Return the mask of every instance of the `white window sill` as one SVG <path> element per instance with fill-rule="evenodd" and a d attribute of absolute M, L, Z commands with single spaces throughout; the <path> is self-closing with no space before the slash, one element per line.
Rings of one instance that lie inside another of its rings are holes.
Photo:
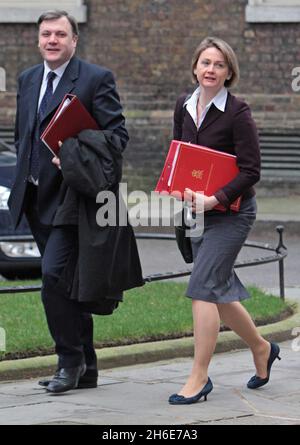
<path fill-rule="evenodd" d="M 54 1 L 50 2 L 41 0 L 37 2 L 33 1 L 24 2 L 27 6 L 20 6 L 20 2 L 15 2 L 15 6 L 13 0 L 8 1 L 0 0 L 0 23 L 36 23 L 40 15 L 44 12 L 50 9 L 55 9 L 66 10 L 70 15 L 74 16 L 79 23 L 87 22 L 87 7 L 77 0 L 73 1 L 68 0 Z"/>
<path fill-rule="evenodd" d="M 282 6 L 260 5 L 247 5 L 246 10 L 246 22 L 259 23 L 285 23 L 300 22 L 300 6 Z"/>

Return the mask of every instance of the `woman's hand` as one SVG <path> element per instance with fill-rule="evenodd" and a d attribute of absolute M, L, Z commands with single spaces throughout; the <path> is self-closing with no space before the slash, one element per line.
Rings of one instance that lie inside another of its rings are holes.
<path fill-rule="evenodd" d="M 184 194 L 184 200 L 192 203 L 192 211 L 196 213 L 200 213 L 199 212 L 212 210 L 219 202 L 215 196 L 207 196 L 203 194 L 194 192 L 190 189 L 186 188 Z"/>
<path fill-rule="evenodd" d="M 61 166 L 60 159 L 56 156 L 52 159 L 52 163 L 55 165 L 56 165 L 57 168 L 61 170 Z M 63 146 L 62 145 L 62 143 L 60 140 L 58 143 L 59 147 Z"/>

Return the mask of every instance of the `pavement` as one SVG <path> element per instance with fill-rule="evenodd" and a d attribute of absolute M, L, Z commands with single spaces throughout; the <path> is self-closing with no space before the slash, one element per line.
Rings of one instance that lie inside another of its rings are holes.
<path fill-rule="evenodd" d="M 231 332 L 220 333 L 216 350 L 210 368 L 210 376 L 214 384 L 214 390 L 208 397 L 208 402 L 202 402 L 189 406 L 170 406 L 167 401 L 170 394 L 179 390 L 188 375 L 192 365 L 193 343 L 192 338 L 187 338 L 97 350 L 100 370 L 98 388 L 89 390 L 74 390 L 59 396 L 49 395 L 37 385 L 37 376 L 52 374 L 57 358 L 52 356 L 0 362 L 0 425 L 11 425 L 47 424 L 96 425 L 244 425 L 248 424 L 285 425 L 300 424 L 300 281 L 299 276 L 300 228 L 300 196 L 285 198 L 270 198 L 258 199 L 258 218 L 250 239 L 259 240 L 277 245 L 276 224 L 285 225 L 285 242 L 289 250 L 285 265 L 286 298 L 294 302 L 297 308 L 294 315 L 289 319 L 258 328 L 266 339 L 280 342 L 282 361 L 274 363 L 270 382 L 264 387 L 254 391 L 246 388 L 246 382 L 254 373 L 251 355 L 237 336 Z M 140 240 L 139 244 L 143 268 L 145 275 L 163 271 L 178 270 L 186 266 L 178 254 L 176 246 L 168 247 L 162 242 Z M 238 274 L 245 284 L 256 284 L 275 294 L 279 293 L 277 263 L 238 270 Z M 252 252 L 242 252 L 242 258 L 256 254 Z"/>
<path fill-rule="evenodd" d="M 246 383 L 254 372 L 251 356 L 249 350 L 238 350 L 214 355 L 209 372 L 214 385 L 214 390 L 208 397 L 207 403 L 203 401 L 187 406 L 169 406 L 168 401 L 169 395 L 180 390 L 191 370 L 191 358 L 178 358 L 171 360 L 165 360 L 148 364 L 138 364 L 134 366 L 100 370 L 99 385 L 96 389 L 84 390 L 73 390 L 59 396 L 49 395 L 37 385 L 36 379 L 30 380 L 6 382 L 0 385 L 0 423 L 7 425 L 100 425 L 104 426 L 123 425 L 232 425 L 300 425 L 300 375 L 299 370 L 300 358 L 299 345 L 287 341 L 280 344 L 282 361 L 274 363 L 270 382 L 265 386 L 257 390 L 247 390 Z"/>
<path fill-rule="evenodd" d="M 258 193 L 257 200 L 258 208 L 257 219 L 267 221 L 281 221 L 285 223 L 292 222 L 300 222 L 300 186 L 298 195 L 261 197 L 260 197 Z"/>

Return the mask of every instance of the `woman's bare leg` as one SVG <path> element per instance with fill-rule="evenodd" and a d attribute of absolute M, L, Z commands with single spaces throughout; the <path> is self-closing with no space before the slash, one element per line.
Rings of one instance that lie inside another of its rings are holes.
<path fill-rule="evenodd" d="M 207 382 L 208 378 L 208 369 L 211 358 L 214 352 L 219 331 L 220 325 L 220 319 L 218 310 L 215 304 L 193 299 L 192 303 L 194 330 L 194 360 L 192 370 L 187 382 L 178 394 L 188 397 L 197 395 Z"/>
<path fill-rule="evenodd" d="M 231 303 L 217 304 L 217 308 L 221 319 L 224 323 L 227 326 L 240 336 L 251 349 L 256 369 L 256 375 L 262 378 L 267 378 L 267 364 L 270 353 L 270 343 L 263 338 L 259 333 L 254 323 L 246 309 L 242 306 L 240 302 L 233 302 Z"/>

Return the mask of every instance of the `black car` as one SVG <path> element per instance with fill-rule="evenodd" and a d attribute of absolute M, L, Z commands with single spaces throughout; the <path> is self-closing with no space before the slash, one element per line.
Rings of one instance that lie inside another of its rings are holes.
<path fill-rule="evenodd" d="M 32 235 L 25 217 L 21 220 L 20 224 L 15 231 L 7 204 L 15 172 L 16 164 L 16 156 L 13 152 L 9 150 L 7 145 L 2 142 L 0 145 L 0 273 L 3 277 L 11 279 L 18 278 L 35 278 L 41 275 L 41 264 L 40 255 L 35 242 L 33 240 Z"/>

